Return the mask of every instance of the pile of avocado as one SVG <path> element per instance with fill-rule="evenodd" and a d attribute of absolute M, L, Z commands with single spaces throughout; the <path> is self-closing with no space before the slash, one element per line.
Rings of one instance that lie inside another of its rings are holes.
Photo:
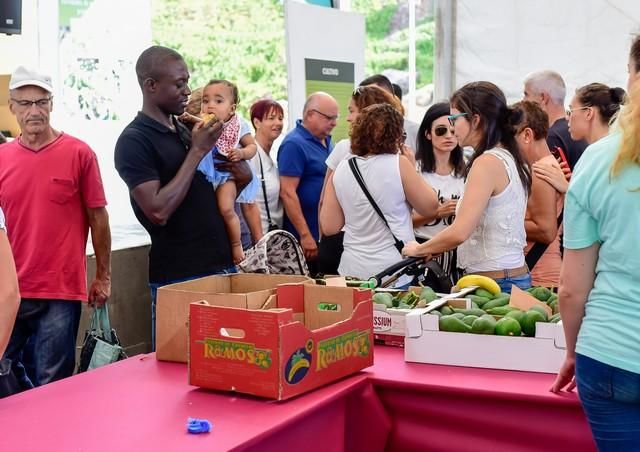
<path fill-rule="evenodd" d="M 479 288 L 470 297 L 472 309 L 457 309 L 446 305 L 431 313 L 439 316 L 439 331 L 484 334 L 493 334 L 505 336 L 519 336 L 524 335 L 530 337 L 535 337 L 535 326 L 537 322 L 549 322 L 556 323 L 561 320 L 557 305 L 557 296 L 548 289 L 543 287 L 534 287 L 528 290 L 530 294 L 539 300 L 548 304 L 552 308 L 553 316 L 548 318 L 547 313 L 541 306 L 534 306 L 526 312 L 509 305 L 510 295 L 505 293 L 492 294 L 484 289 Z"/>
<path fill-rule="evenodd" d="M 385 305 L 388 308 L 411 309 L 418 307 L 419 308 L 425 307 L 430 302 L 438 298 L 434 290 L 427 286 L 422 288 L 420 295 L 410 291 L 404 294 L 393 295 L 389 292 L 376 292 L 373 297 L 373 303 Z"/>

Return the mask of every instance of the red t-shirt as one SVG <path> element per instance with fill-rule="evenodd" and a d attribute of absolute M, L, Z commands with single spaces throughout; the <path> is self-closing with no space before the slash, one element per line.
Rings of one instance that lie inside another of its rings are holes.
<path fill-rule="evenodd" d="M 0 206 L 5 213 L 8 236 L 14 256 L 17 270 L 21 297 L 72 300 L 87 300 L 86 269 L 86 246 L 89 227 L 85 208 L 97 208 L 107 206 L 96 155 L 86 143 L 63 133 L 52 142 L 36 152 L 21 144 L 19 138 L 0 146 Z"/>

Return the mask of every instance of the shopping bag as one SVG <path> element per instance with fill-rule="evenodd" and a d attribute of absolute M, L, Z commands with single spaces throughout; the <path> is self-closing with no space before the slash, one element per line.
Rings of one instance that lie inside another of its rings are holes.
<path fill-rule="evenodd" d="M 107 306 L 105 305 L 99 308 L 94 308 L 93 314 L 89 330 L 86 330 L 78 366 L 78 373 L 93 369 L 118 361 L 127 357 L 122 347 L 115 331 L 110 325 Z"/>

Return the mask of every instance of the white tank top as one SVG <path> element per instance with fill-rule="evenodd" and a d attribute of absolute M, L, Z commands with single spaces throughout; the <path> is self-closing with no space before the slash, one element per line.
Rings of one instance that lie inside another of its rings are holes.
<path fill-rule="evenodd" d="M 525 260 L 523 251 L 526 244 L 526 235 L 524 223 L 527 197 L 513 158 L 509 152 L 500 148 L 494 148 L 483 153 L 497 157 L 503 163 L 509 179 L 509 183 L 501 193 L 491 197 L 477 225 L 469 238 L 458 247 L 458 265 L 468 273 L 516 268 L 523 266 Z"/>
<path fill-rule="evenodd" d="M 358 184 L 349 166 L 349 160 L 344 160 L 337 166 L 333 179 L 336 195 L 344 213 L 345 221 L 344 249 L 338 270 L 341 275 L 358 277 L 363 279 L 371 277 L 402 259 L 400 252 L 396 249 L 391 232 L 373 208 Z M 407 202 L 401 181 L 399 165 L 399 155 L 383 154 L 366 158 L 356 157 L 359 168 L 367 188 L 383 213 L 394 235 L 405 243 L 414 240 L 410 207 Z"/>

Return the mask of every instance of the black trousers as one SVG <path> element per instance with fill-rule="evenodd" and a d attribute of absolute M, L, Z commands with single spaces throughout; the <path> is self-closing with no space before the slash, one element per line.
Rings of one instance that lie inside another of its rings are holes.
<path fill-rule="evenodd" d="M 337 234 L 330 236 L 323 236 L 320 241 L 318 250 L 317 269 L 318 273 L 324 275 L 338 275 L 338 268 L 343 250 L 344 231 Z"/>

